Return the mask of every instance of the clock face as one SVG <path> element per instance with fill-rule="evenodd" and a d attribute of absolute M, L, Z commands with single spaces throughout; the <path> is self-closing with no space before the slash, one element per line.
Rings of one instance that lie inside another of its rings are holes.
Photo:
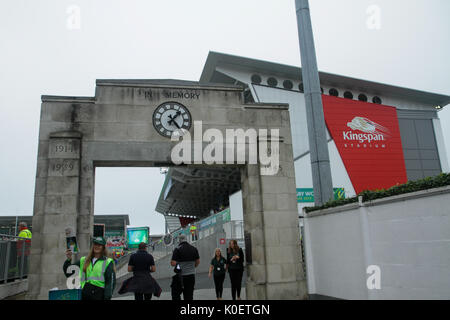
<path fill-rule="evenodd" d="M 179 103 L 175 102 L 165 102 L 157 107 L 153 114 L 153 125 L 160 135 L 170 138 L 174 132 L 184 132 L 190 129 L 192 121 L 190 113 L 186 107 Z"/>

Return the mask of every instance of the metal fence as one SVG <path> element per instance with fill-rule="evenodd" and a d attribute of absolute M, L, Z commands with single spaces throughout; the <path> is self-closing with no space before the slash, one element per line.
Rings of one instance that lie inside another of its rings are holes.
<path fill-rule="evenodd" d="M 28 275 L 30 250 L 31 248 L 31 240 L 29 239 L 13 236 L 0 234 L 0 284 L 18 279 L 22 279 Z"/>
<path fill-rule="evenodd" d="M 205 228 L 205 220 L 209 219 L 211 218 L 207 218 L 194 224 L 197 228 L 196 236 L 192 236 L 188 226 L 182 230 L 182 228 L 171 233 L 173 240 L 172 244 L 168 245 L 162 240 L 154 242 L 149 245 L 149 250 L 156 259 L 172 253 L 176 246 L 178 246 L 178 236 L 181 234 L 185 234 L 189 243 L 192 243 L 219 232 L 225 232 L 227 240 L 236 239 L 242 248 L 244 237 L 244 226 L 243 221 L 223 221 L 219 219 L 209 224 Z"/>

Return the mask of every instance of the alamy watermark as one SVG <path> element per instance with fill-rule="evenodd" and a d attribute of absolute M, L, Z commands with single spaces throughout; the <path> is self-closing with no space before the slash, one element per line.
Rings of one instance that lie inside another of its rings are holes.
<path fill-rule="evenodd" d="M 81 8 L 77 5 L 71 5 L 66 8 L 66 14 L 68 14 L 68 16 L 66 20 L 66 27 L 70 30 L 80 30 L 81 28 Z"/>
<path fill-rule="evenodd" d="M 381 8 L 377 5 L 370 5 L 366 10 L 366 15 L 367 13 L 368 17 L 366 21 L 366 25 L 369 30 L 380 30 L 382 21 L 381 16 L 381 12 L 382 12 Z"/>
<path fill-rule="evenodd" d="M 80 289 L 81 287 L 80 278 L 79 273 L 80 275 L 80 267 L 76 265 L 70 265 L 67 269 L 67 273 L 72 275 L 67 278 L 66 283 L 68 289 Z"/>
<path fill-rule="evenodd" d="M 233 129 L 225 129 L 225 138 L 221 130 L 214 128 L 209 128 L 203 132 L 203 128 L 202 121 L 194 121 L 194 129 L 193 140 L 189 131 L 181 129 L 174 132 L 171 137 L 172 142 L 178 142 L 173 148 L 171 152 L 171 159 L 173 163 L 177 165 L 184 164 L 206 164 L 210 165 L 215 164 L 260 164 L 261 168 L 261 175 L 276 175 L 279 170 L 279 129 L 260 129 L 258 130 L 251 128 L 245 130 L 241 128 Z"/>
<path fill-rule="evenodd" d="M 366 273 L 370 275 L 367 280 L 366 283 L 368 289 L 371 290 L 377 289 L 377 290 L 381 289 L 381 270 L 379 266 L 375 265 L 371 265 L 367 267 Z"/>

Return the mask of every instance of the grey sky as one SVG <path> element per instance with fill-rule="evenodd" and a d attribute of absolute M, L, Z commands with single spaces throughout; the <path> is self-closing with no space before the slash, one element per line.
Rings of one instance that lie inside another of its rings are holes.
<path fill-rule="evenodd" d="M 206 0 L 167 0 L 161 1 L 139 0 L 87 0 L 83 1 L 47 0 L 0 0 L 0 200 L 0 215 L 32 214 L 41 94 L 56 95 L 93 96 L 96 78 L 173 78 L 198 81 L 209 50 L 300 66 L 300 62 L 294 0 L 230 0 L 226 1 Z M 450 1 L 446 0 L 378 0 L 310 0 L 319 69 L 327 72 L 426 91 L 450 95 Z M 147 170 L 101 169 L 97 174 L 96 212 L 107 213 L 127 213 L 127 204 L 134 204 L 131 224 L 148 223 L 155 233 L 163 232 L 162 218 L 151 215 L 155 207 L 147 202 L 159 195 L 162 176 L 156 171 Z M 376 5 L 381 14 L 381 29 L 369 29 L 366 24 L 369 17 L 366 11 L 370 5 Z M 448 154 L 450 151 L 450 106 L 440 114 Z M 66 10 L 73 5 L 80 8 L 80 30 L 66 27 L 72 14 Z M 120 178 L 127 194 L 119 197 L 112 185 Z"/>

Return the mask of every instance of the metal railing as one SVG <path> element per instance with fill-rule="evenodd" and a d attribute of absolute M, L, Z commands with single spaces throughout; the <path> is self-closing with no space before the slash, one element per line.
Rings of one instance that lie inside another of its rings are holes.
<path fill-rule="evenodd" d="M 22 279 L 28 275 L 30 250 L 31 248 L 31 239 L 24 238 L 8 235 L 0 234 L 0 284 L 19 279 Z"/>
<path fill-rule="evenodd" d="M 174 242 L 170 245 L 167 245 L 161 240 L 149 244 L 149 251 L 154 257 L 156 259 L 160 258 L 172 253 L 176 246 L 178 246 L 178 236 L 181 234 L 185 234 L 189 243 L 197 241 L 219 232 L 225 232 L 227 240 L 235 239 L 242 242 L 244 238 L 244 226 L 243 221 L 222 221 L 218 219 L 207 227 L 202 227 L 204 221 L 210 218 L 210 217 L 190 225 L 195 225 L 197 229 L 196 237 L 193 237 L 188 227 L 179 229 L 171 233 Z"/>

